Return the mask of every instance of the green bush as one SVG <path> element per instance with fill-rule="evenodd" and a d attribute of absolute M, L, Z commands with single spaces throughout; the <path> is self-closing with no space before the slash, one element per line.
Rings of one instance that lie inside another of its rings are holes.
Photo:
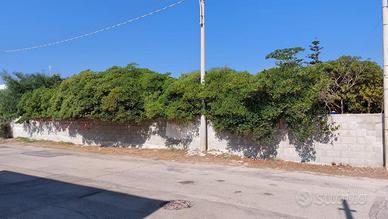
<path fill-rule="evenodd" d="M 158 117 L 165 115 L 161 112 L 156 115 L 157 110 L 153 100 L 159 100 L 159 98 L 174 79 L 166 74 L 160 74 L 147 69 L 136 68 L 133 64 L 126 67 L 114 67 L 102 72 L 93 72 L 88 70 L 64 80 L 61 84 L 54 88 L 40 88 L 28 93 L 24 94 L 18 105 L 18 111 L 23 120 L 35 118 L 74 119 L 84 118 L 95 119 L 106 121 L 123 122 L 140 122 L 146 119 Z"/>
<path fill-rule="evenodd" d="M 39 88 L 37 89 L 32 91 L 24 94 L 19 102 L 17 107 L 18 109 L 18 114 L 21 115 L 20 120 L 20 121 L 24 121 L 29 119 L 32 118 L 38 119 L 51 118 L 52 116 L 49 111 L 50 107 L 50 101 L 54 92 L 56 92 L 57 91 L 53 88 Z"/>
<path fill-rule="evenodd" d="M 173 120 L 191 120 L 196 118 L 201 114 L 202 106 L 202 101 L 201 97 L 202 87 L 200 83 L 200 73 L 191 73 L 183 75 L 176 80 L 175 80 L 164 90 L 163 94 L 159 96 L 157 103 L 162 106 L 161 111 L 161 117 L 166 119 Z"/>
<path fill-rule="evenodd" d="M 57 86 L 62 80 L 59 75 L 54 75 L 50 76 L 42 74 L 29 74 L 17 73 L 11 74 L 3 73 L 2 76 L 3 81 L 7 84 L 7 89 L 0 91 L 0 119 L 5 120 L 11 120 L 18 117 L 17 111 L 18 112 L 17 106 L 23 95 L 41 87 L 45 88 L 49 88 Z"/>
<path fill-rule="evenodd" d="M 252 75 L 246 72 L 239 72 L 229 69 L 215 69 L 209 72 L 207 79 L 208 83 L 206 87 L 205 95 L 208 103 L 208 107 L 207 114 L 217 130 L 225 130 L 243 136 L 252 136 L 255 140 L 263 142 L 271 141 L 278 129 L 279 123 L 284 122 L 295 136 L 296 140 L 303 141 L 317 131 L 317 129 L 323 129 L 330 128 L 324 123 L 318 121 L 324 121 L 327 116 L 327 112 L 321 103 L 320 98 L 320 90 L 324 88 L 325 82 L 328 79 L 321 74 L 321 68 L 317 66 L 311 67 L 305 67 L 295 66 L 287 69 L 281 67 L 275 68 L 261 72 L 257 75 Z"/>
<path fill-rule="evenodd" d="M 217 130 L 228 130 L 238 134 L 247 134 L 248 130 L 252 131 L 251 127 L 256 123 L 254 118 L 251 115 L 256 114 L 250 110 L 255 106 L 260 106 L 255 102 L 264 100 L 259 98 L 255 99 L 251 102 L 248 101 L 255 90 L 255 85 L 257 82 L 255 76 L 245 72 L 237 72 L 233 70 L 225 68 L 220 69 L 214 69 L 208 72 L 206 79 L 207 83 L 204 93 L 207 104 L 207 115 Z"/>

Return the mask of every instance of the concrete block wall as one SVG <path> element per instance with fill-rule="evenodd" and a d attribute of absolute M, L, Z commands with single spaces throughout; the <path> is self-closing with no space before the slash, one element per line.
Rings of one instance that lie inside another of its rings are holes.
<path fill-rule="evenodd" d="M 45 140 L 59 142 L 65 142 L 84 145 L 95 146 L 131 147 L 153 149 L 172 148 L 185 149 L 189 148 L 194 150 L 199 144 L 198 129 L 196 124 L 183 124 L 169 123 L 161 121 L 155 122 L 151 122 L 138 125 L 117 124 L 105 122 L 86 120 L 73 120 L 68 121 L 34 121 L 26 122 L 21 124 L 13 122 L 11 125 L 12 129 L 12 134 L 14 138 L 21 137 L 39 140 Z"/>
<path fill-rule="evenodd" d="M 286 132 L 280 137 L 278 143 L 269 147 L 261 146 L 247 138 L 242 138 L 226 133 L 217 133 L 210 124 L 208 135 L 209 151 L 214 151 L 261 158 L 273 158 L 290 161 L 301 162 L 310 162 L 320 164 L 348 164 L 354 166 L 383 167 L 383 149 L 382 114 L 346 114 L 344 115 L 332 115 L 330 119 L 340 127 L 327 142 L 314 142 L 307 146 L 292 145 Z M 161 121 L 151 122 L 138 125 L 129 125 L 83 120 L 75 121 L 32 121 L 22 124 L 12 123 L 13 137 L 24 137 L 39 140 L 46 140 L 87 145 L 117 146 L 160 149 L 167 148 L 176 148 L 194 150 L 199 149 L 199 123 L 183 124 Z"/>
<path fill-rule="evenodd" d="M 332 163 L 341 164 L 348 164 L 354 166 L 379 167 L 383 167 L 383 129 L 382 114 L 345 114 L 343 115 L 332 115 L 331 119 L 339 128 L 334 134 L 330 142 L 314 142 L 313 149 L 314 147 L 315 158 L 311 162 L 322 164 L 328 164 Z M 287 139 L 284 140 L 279 148 L 278 159 L 297 161 L 299 156 L 294 146 L 289 144 Z"/>

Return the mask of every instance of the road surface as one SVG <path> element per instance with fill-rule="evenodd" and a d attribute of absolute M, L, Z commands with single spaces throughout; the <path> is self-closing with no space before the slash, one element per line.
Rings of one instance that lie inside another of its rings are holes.
<path fill-rule="evenodd" d="M 291 172 L 268 169 L 256 169 L 206 164 L 194 164 L 169 161 L 140 159 L 127 156 L 86 153 L 24 145 L 0 144 L 0 218 L 203 218 L 379 218 L 384 219 L 388 218 L 388 181 L 384 180 L 321 175 L 311 173 Z M 188 200 L 193 207 L 180 210 L 168 210 L 163 207 L 169 200 Z"/>

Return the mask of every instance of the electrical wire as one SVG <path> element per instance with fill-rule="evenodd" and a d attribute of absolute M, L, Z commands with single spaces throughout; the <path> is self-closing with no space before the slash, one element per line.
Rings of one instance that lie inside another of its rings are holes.
<path fill-rule="evenodd" d="M 102 32 L 108 31 L 134 22 L 145 18 L 165 11 L 169 9 L 177 6 L 181 4 L 187 0 L 181 0 L 179 1 L 171 4 L 159 9 L 149 12 L 145 14 L 119 23 L 96 30 L 95 31 L 86 33 L 69 38 L 57 41 L 41 44 L 29 47 L 20 48 L 3 50 L 3 52 L 7 53 L 11 53 L 20 52 L 31 50 L 43 48 L 54 46 L 65 43 L 83 38 L 92 36 Z"/>

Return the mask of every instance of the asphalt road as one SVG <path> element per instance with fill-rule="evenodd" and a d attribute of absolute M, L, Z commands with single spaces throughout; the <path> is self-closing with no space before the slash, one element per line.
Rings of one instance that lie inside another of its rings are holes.
<path fill-rule="evenodd" d="M 84 153 L 22 145 L 4 145 L 0 146 L 0 218 L 173 218 L 379 218 L 384 219 L 388 218 L 388 181 L 384 180 L 332 176 L 295 172 L 214 165 L 179 163 L 171 161 L 149 160 L 125 156 Z M 169 200 L 186 200 L 191 202 L 192 207 L 181 210 L 168 210 L 163 207 Z"/>

